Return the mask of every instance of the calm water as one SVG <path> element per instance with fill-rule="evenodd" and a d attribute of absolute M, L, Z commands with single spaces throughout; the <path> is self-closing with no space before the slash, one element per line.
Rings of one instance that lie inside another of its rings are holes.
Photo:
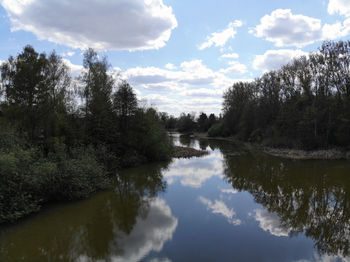
<path fill-rule="evenodd" d="M 51 207 L 13 226 L 0 228 L 0 262 L 30 261 L 149 261 L 154 262 L 189 261 L 350 261 L 350 163 L 345 161 L 291 161 L 267 156 L 262 154 L 245 152 L 231 144 L 221 141 L 194 140 L 180 139 L 176 137 L 175 143 L 209 150 L 210 154 L 200 158 L 175 160 L 170 163 L 153 164 L 127 170 L 118 175 L 118 179 L 113 190 L 100 193 L 85 201 Z"/>

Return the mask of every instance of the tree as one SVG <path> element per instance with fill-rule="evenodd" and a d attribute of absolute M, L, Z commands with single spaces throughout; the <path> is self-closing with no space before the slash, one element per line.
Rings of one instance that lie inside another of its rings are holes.
<path fill-rule="evenodd" d="M 39 138 L 46 140 L 54 136 L 59 136 L 60 125 L 63 125 L 64 120 L 66 113 L 66 106 L 67 94 L 66 90 L 70 84 L 69 70 L 60 57 L 54 51 L 47 57 L 45 53 L 39 54 L 30 46 L 26 46 L 23 51 L 15 58 L 11 56 L 1 67 L 1 72 L 2 86 L 5 96 L 5 109 L 8 120 L 14 123 L 18 128 L 20 133 L 27 134 L 30 140 L 38 142 Z"/>
<path fill-rule="evenodd" d="M 188 113 L 187 115 L 183 113 L 182 113 L 179 118 L 178 121 L 178 127 L 177 127 L 179 132 L 193 132 L 196 128 L 195 116 L 194 113 L 190 114 Z"/>
<path fill-rule="evenodd" d="M 88 133 L 89 140 L 93 139 L 95 143 L 108 140 L 110 136 L 110 127 L 113 121 L 112 114 L 112 105 L 111 96 L 114 80 L 111 75 L 108 74 L 109 65 L 106 57 L 99 59 L 97 53 L 92 49 L 88 49 L 84 54 L 83 66 L 86 70 L 82 75 L 80 79 L 84 86 L 83 98 L 85 99 L 86 135 Z"/>
<path fill-rule="evenodd" d="M 211 113 L 208 118 L 208 127 L 207 127 L 208 129 L 218 121 L 216 116 L 214 115 L 216 114 Z"/>
<path fill-rule="evenodd" d="M 136 96 L 132 88 L 127 82 L 123 81 L 118 87 L 118 88 L 117 92 L 113 95 L 113 109 L 115 113 L 119 119 L 119 121 L 122 132 L 126 131 L 129 122 L 129 118 L 135 115 L 138 105 Z"/>
<path fill-rule="evenodd" d="M 319 147 L 340 146 L 350 146 L 350 101 L 349 97 L 350 91 L 350 41 L 324 42 L 318 52 L 297 58 L 277 71 L 270 71 L 250 83 L 236 83 L 225 92 L 223 106 L 224 119 L 222 127 L 228 128 L 230 134 L 246 140 L 258 140 L 270 145 L 307 148 L 311 149 Z M 221 130 L 215 127 L 215 131 Z"/>
<path fill-rule="evenodd" d="M 201 112 L 197 120 L 198 127 L 199 131 L 200 131 L 204 132 L 208 130 L 209 126 L 208 128 L 208 119 L 207 115 L 203 112 Z"/>

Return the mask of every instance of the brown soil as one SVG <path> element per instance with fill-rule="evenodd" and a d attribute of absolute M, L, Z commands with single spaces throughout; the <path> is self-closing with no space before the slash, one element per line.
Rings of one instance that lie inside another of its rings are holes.
<path fill-rule="evenodd" d="M 208 154 L 208 152 L 203 150 L 198 150 L 193 148 L 187 147 L 175 146 L 174 149 L 174 155 L 172 155 L 176 158 L 182 158 L 199 157 Z"/>

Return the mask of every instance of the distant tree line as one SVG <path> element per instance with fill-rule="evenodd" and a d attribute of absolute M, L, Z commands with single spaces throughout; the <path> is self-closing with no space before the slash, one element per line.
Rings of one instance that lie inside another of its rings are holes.
<path fill-rule="evenodd" d="M 0 88 L 0 222 L 13 221 L 40 208 L 42 204 L 49 201 L 82 198 L 99 189 L 107 186 L 116 168 L 136 165 L 144 162 L 169 159 L 172 151 L 172 145 L 163 126 L 159 113 L 154 108 L 143 108 L 139 106 L 134 91 L 127 82 L 117 83 L 108 71 L 110 66 L 106 57 L 100 58 L 93 49 L 85 50 L 83 62 L 84 70 L 78 79 L 71 79 L 69 69 L 58 55 L 54 51 L 48 55 L 44 53 L 39 54 L 30 46 L 26 46 L 21 53 L 2 64 L 0 68 L 1 75 Z"/>
<path fill-rule="evenodd" d="M 181 113 L 179 117 L 170 116 L 164 112 L 160 112 L 160 118 L 163 124 L 167 130 L 173 130 L 184 133 L 193 132 L 207 132 L 214 124 L 218 123 L 220 118 L 216 116 L 212 112 L 208 117 L 206 113 L 201 112 L 197 118 L 195 113 Z"/>
<path fill-rule="evenodd" d="M 223 118 L 221 122 L 213 126 L 209 132 L 212 136 L 235 136 L 241 140 L 257 142 L 273 146 L 279 146 L 309 149 L 335 147 L 350 147 L 350 41 L 340 41 L 338 42 L 324 42 L 317 52 L 295 59 L 290 63 L 284 66 L 279 70 L 267 72 L 252 82 L 241 82 L 233 84 L 223 95 Z"/>

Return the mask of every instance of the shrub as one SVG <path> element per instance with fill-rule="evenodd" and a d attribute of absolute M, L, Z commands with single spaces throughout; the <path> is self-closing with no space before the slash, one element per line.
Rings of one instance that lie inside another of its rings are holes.
<path fill-rule="evenodd" d="M 208 131 L 208 136 L 213 137 L 224 136 L 229 136 L 229 132 L 227 128 L 223 122 L 222 122 L 212 125 L 211 127 Z"/>
<path fill-rule="evenodd" d="M 109 182 L 105 168 L 97 162 L 94 149 L 91 146 L 85 149 L 79 148 L 74 148 L 69 155 L 61 150 L 44 157 L 37 148 L 27 146 L 19 139 L 7 132 L 7 136 L 1 136 L 0 143 L 0 223 L 5 222 L 12 222 L 26 215 L 39 210 L 42 204 L 54 200 L 68 200 L 86 198 L 92 193 L 100 189 L 107 187 Z"/>

